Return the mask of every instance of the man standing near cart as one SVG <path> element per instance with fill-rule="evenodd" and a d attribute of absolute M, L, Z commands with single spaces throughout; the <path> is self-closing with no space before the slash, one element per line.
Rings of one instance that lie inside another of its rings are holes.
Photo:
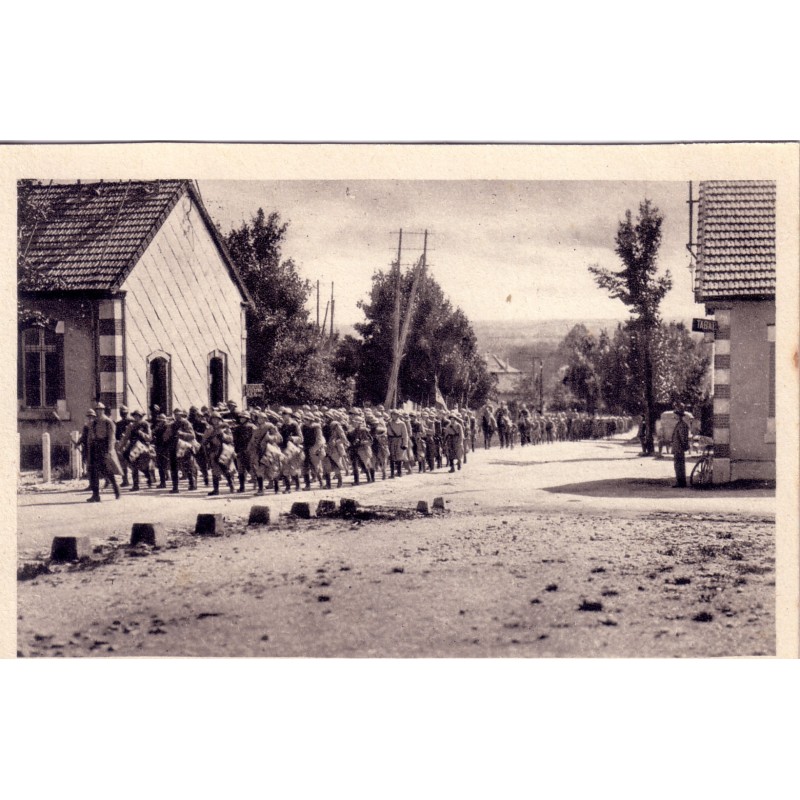
<path fill-rule="evenodd" d="M 671 443 L 673 453 L 676 482 L 672 488 L 686 488 L 685 454 L 689 447 L 689 427 L 685 420 L 685 412 L 682 405 L 678 405 L 675 410 L 677 418 L 677 422 L 672 434 Z"/>

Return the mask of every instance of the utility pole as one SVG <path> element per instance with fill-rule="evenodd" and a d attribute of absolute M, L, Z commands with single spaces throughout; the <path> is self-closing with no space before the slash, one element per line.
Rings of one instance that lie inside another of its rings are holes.
<path fill-rule="evenodd" d="M 320 282 L 321 281 L 317 280 L 316 285 L 316 325 L 318 334 L 320 330 Z"/>
<path fill-rule="evenodd" d="M 395 297 L 393 319 L 393 336 L 392 340 L 393 348 L 393 361 L 391 375 L 394 375 L 394 367 L 395 363 L 399 364 L 400 354 L 399 348 L 400 330 L 401 286 L 402 228 L 400 227 L 398 237 L 398 246 L 397 259 L 394 271 Z M 385 405 L 390 408 L 395 406 L 396 399 L 395 395 L 396 391 L 396 384 L 393 384 L 390 376 L 390 383 L 387 392 L 386 401 Z"/>
<path fill-rule="evenodd" d="M 332 281 L 331 288 L 331 294 L 330 307 L 331 311 L 330 322 L 330 338 L 332 339 L 334 335 L 334 309 L 335 305 L 334 294 L 334 284 Z"/>
<path fill-rule="evenodd" d="M 542 414 L 543 412 L 543 359 L 539 358 L 539 413 Z"/>
<path fill-rule="evenodd" d="M 386 407 L 396 407 L 399 371 L 403 353 L 406 344 L 414 310 L 414 304 L 419 287 L 426 268 L 428 232 L 426 228 L 424 233 L 422 254 L 414 268 L 414 274 L 408 304 L 395 350 L 385 402 Z M 397 291 L 395 309 L 396 318 L 399 322 L 400 270 L 399 262 L 398 260 L 397 279 Z M 398 257 L 400 254 L 400 248 L 398 248 Z"/>

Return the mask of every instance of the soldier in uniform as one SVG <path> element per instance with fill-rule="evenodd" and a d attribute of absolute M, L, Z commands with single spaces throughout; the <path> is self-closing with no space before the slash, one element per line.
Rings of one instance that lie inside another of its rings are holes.
<path fill-rule="evenodd" d="M 342 470 L 349 442 L 342 426 L 337 417 L 336 412 L 328 411 L 324 414 L 324 422 L 322 428 L 322 433 L 326 443 L 326 455 L 323 461 L 323 469 L 325 480 L 326 489 L 331 489 L 331 472 L 336 476 L 338 489 L 342 487 Z"/>
<path fill-rule="evenodd" d="M 291 493 L 291 482 L 293 481 L 297 490 L 299 490 L 299 478 L 295 463 L 297 459 L 297 444 L 292 439 L 302 441 L 302 433 L 299 424 L 288 407 L 283 407 L 281 411 L 282 422 L 278 429 L 281 436 L 281 449 L 283 456 L 283 462 L 282 475 L 284 483 L 284 493 Z"/>
<path fill-rule="evenodd" d="M 208 416 L 208 410 L 205 406 L 198 412 L 197 406 L 192 406 L 189 410 L 188 419 L 194 429 L 197 440 L 202 443 L 205 434 L 209 427 Z M 195 460 L 198 471 L 202 475 L 205 487 L 209 485 L 208 466 L 206 450 L 204 447 L 199 447 L 195 455 Z"/>
<path fill-rule="evenodd" d="M 372 453 L 371 449 L 372 439 L 365 422 L 358 412 L 354 410 L 351 414 L 349 427 L 346 433 L 349 444 L 349 454 L 353 469 L 354 485 L 358 485 L 360 481 L 359 476 L 359 466 L 364 470 L 368 483 L 374 482 L 374 471 L 372 467 Z"/>
<path fill-rule="evenodd" d="M 151 448 L 152 436 L 150 426 L 141 411 L 137 409 L 131 413 L 132 422 L 121 442 L 121 457 L 131 465 L 132 479 L 132 485 L 131 492 L 140 491 L 139 476 L 140 469 L 146 477 L 148 488 L 152 488 L 153 482 Z"/>
<path fill-rule="evenodd" d="M 394 478 L 396 473 L 398 478 L 402 476 L 402 466 L 407 457 L 406 453 L 409 447 L 408 430 L 403 422 L 397 409 L 390 410 L 390 420 L 387 426 L 387 433 L 390 452 L 390 478 Z"/>
<path fill-rule="evenodd" d="M 304 490 L 308 491 L 311 487 L 311 476 L 313 472 L 321 487 L 322 481 L 318 469 L 321 460 L 319 454 L 324 450 L 325 444 L 321 426 L 312 412 L 308 411 L 304 413 L 300 427 L 303 444 L 303 462 L 302 471 L 304 482 Z"/>
<path fill-rule="evenodd" d="M 382 480 L 386 480 L 386 469 L 389 458 L 389 449 L 387 432 L 386 427 L 382 419 L 376 416 L 370 414 L 366 419 L 369 431 L 372 438 L 373 476 L 376 468 L 380 467 L 382 475 Z"/>
<path fill-rule="evenodd" d="M 170 469 L 172 474 L 172 488 L 171 493 L 179 493 L 180 470 L 182 470 L 187 478 L 190 492 L 197 488 L 196 479 L 197 475 L 194 457 L 194 450 L 196 439 L 194 430 L 188 420 L 186 413 L 180 409 L 173 410 L 174 421 L 168 427 L 163 437 L 169 448 Z"/>
<path fill-rule="evenodd" d="M 116 424 L 116 434 L 115 432 L 117 453 L 120 463 L 122 471 L 122 478 L 121 487 L 126 487 L 129 485 L 128 474 L 128 462 L 122 453 L 122 447 L 121 443 L 129 428 L 133 423 L 133 419 L 128 414 L 128 409 L 125 405 L 121 405 L 119 409 L 120 418 Z"/>
<path fill-rule="evenodd" d="M 449 473 L 456 472 L 456 464 L 459 471 L 460 470 L 464 447 L 464 431 L 457 414 L 452 412 L 444 429 L 445 440 L 448 458 L 450 465 Z"/>
<path fill-rule="evenodd" d="M 487 404 L 484 409 L 481 416 L 481 422 L 484 439 L 484 445 L 485 449 L 490 449 L 492 437 L 497 429 L 497 422 L 493 412 L 493 408 L 491 404 Z"/>
<path fill-rule="evenodd" d="M 80 448 L 83 467 L 86 471 L 88 477 L 88 450 L 89 432 L 94 419 L 96 419 L 96 412 L 92 409 L 88 409 L 86 416 L 86 420 L 83 427 L 81 435 L 77 441 L 72 444 L 76 448 Z M 92 490 L 91 480 L 87 488 L 88 492 Z"/>
<path fill-rule="evenodd" d="M 205 438 L 209 462 L 212 472 L 213 490 L 209 492 L 209 496 L 219 495 L 220 477 L 225 477 L 231 493 L 235 492 L 230 466 L 234 457 L 233 435 L 218 412 L 213 412 L 210 419 L 211 427 Z"/>
<path fill-rule="evenodd" d="M 236 465 L 239 476 L 239 486 L 238 493 L 245 493 L 245 484 L 248 474 L 254 475 L 249 446 L 256 427 L 247 413 L 241 412 L 238 416 L 238 423 L 232 432 L 235 455 Z"/>
<path fill-rule="evenodd" d="M 104 477 L 111 485 L 116 499 L 120 498 L 120 490 L 115 477 L 121 474 L 121 469 L 118 459 L 116 449 L 115 422 L 105 414 L 105 406 L 102 402 L 98 402 L 95 407 L 96 416 L 91 425 L 88 432 L 88 454 L 90 481 L 92 495 L 86 502 L 100 502 L 100 478 Z"/>
<path fill-rule="evenodd" d="M 166 478 L 169 467 L 169 443 L 165 437 L 168 433 L 170 424 L 165 414 L 159 413 L 154 420 L 152 428 L 152 436 L 156 455 L 155 459 L 159 477 L 159 488 L 163 489 L 167 487 Z"/>

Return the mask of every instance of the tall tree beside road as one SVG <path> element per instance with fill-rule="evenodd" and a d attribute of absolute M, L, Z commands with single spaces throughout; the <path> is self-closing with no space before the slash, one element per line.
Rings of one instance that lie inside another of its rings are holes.
<path fill-rule="evenodd" d="M 484 403 L 492 387 L 492 379 L 477 350 L 477 341 L 471 325 L 461 310 L 453 307 L 434 278 L 426 273 L 420 285 L 399 378 L 400 399 L 433 405 L 436 385 L 449 403 L 474 406 Z M 359 303 L 366 320 L 355 325 L 362 341 L 347 337 L 341 344 L 336 358 L 340 375 L 357 375 L 358 396 L 361 400 L 376 403 L 383 402 L 388 383 L 392 359 L 392 320 L 395 297 L 393 273 L 378 270 L 373 276 L 370 298 Z M 411 290 L 412 274 L 401 275 L 401 313 L 406 314 Z"/>
<path fill-rule="evenodd" d="M 306 305 L 312 286 L 299 275 L 295 262 L 290 258 L 283 258 L 282 248 L 288 226 L 275 211 L 267 216 L 260 207 L 250 221 L 231 231 L 225 238 L 229 252 L 254 300 L 254 308 L 248 310 L 247 324 L 248 338 L 248 360 L 247 369 L 249 382 L 264 383 L 264 395 L 269 402 L 301 403 L 308 402 L 340 403 L 346 392 L 345 384 L 334 375 L 331 365 L 331 348 L 327 347 L 310 320 Z"/>
<path fill-rule="evenodd" d="M 635 221 L 630 210 L 626 211 L 625 218 L 619 223 L 615 241 L 615 250 L 624 267 L 616 272 L 593 264 L 589 269 L 599 287 L 606 290 L 612 298 L 621 300 L 630 310 L 632 315 L 629 326 L 637 338 L 641 356 L 641 376 L 640 393 L 642 410 L 648 422 L 645 449 L 647 453 L 653 453 L 653 434 L 657 414 L 655 400 L 654 374 L 651 348 L 653 332 L 660 322 L 659 312 L 660 302 L 673 285 L 669 270 L 659 277 L 657 260 L 662 234 L 663 217 L 650 200 L 645 199 L 639 206 L 638 216 Z"/>

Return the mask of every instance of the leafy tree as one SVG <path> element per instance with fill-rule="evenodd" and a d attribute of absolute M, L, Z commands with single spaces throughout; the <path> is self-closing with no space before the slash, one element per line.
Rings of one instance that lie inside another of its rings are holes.
<path fill-rule="evenodd" d="M 635 222 L 630 210 L 626 211 L 625 219 L 620 221 L 615 239 L 615 250 L 623 265 L 622 270 L 614 271 L 595 265 L 588 267 L 599 287 L 606 290 L 612 298 L 620 300 L 630 309 L 632 316 L 628 326 L 636 337 L 640 355 L 643 410 L 648 423 L 645 450 L 649 453 L 653 453 L 653 434 L 657 413 L 655 399 L 654 373 L 651 348 L 653 332 L 660 322 L 659 309 L 661 301 L 673 285 L 669 271 L 659 277 L 657 259 L 662 236 L 661 232 L 663 217 L 651 201 L 645 199 L 639 206 L 638 215 Z"/>
<path fill-rule="evenodd" d="M 266 215 L 260 207 L 250 221 L 231 231 L 225 238 L 229 252 L 254 300 L 254 307 L 248 310 L 247 319 L 248 341 L 248 378 L 254 382 L 263 382 L 265 398 L 270 402 L 300 403 L 315 402 L 334 404 L 347 402 L 347 385 L 334 374 L 331 366 L 332 350 L 310 321 L 306 303 L 311 291 L 311 284 L 299 275 L 295 262 L 281 253 L 289 223 L 282 222 L 277 211 Z"/>
<path fill-rule="evenodd" d="M 484 403 L 492 387 L 492 379 L 477 350 L 477 341 L 471 325 L 461 310 L 453 307 L 434 278 L 426 273 L 421 282 L 415 303 L 414 314 L 399 374 L 399 397 L 421 403 L 434 404 L 436 385 L 449 404 L 476 405 Z M 379 270 L 373 274 L 370 298 L 359 303 L 366 320 L 355 325 L 362 342 L 346 337 L 335 358 L 339 375 L 357 375 L 357 398 L 374 403 L 383 403 L 387 390 L 392 360 L 393 329 L 392 325 L 395 296 L 395 278 L 392 273 Z M 406 314 L 413 279 L 412 272 L 400 277 L 401 313 Z"/>

